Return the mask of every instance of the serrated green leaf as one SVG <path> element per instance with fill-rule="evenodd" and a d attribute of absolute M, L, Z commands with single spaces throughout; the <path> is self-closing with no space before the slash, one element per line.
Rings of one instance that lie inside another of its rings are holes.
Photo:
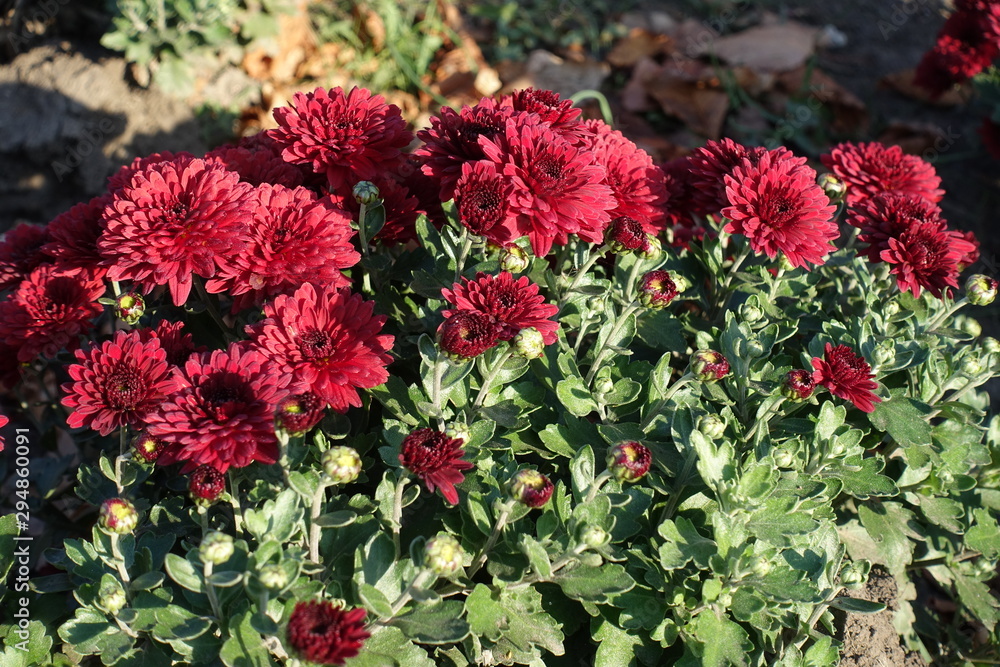
<path fill-rule="evenodd" d="M 973 519 L 972 524 L 965 535 L 965 542 L 967 547 L 980 552 L 988 559 L 994 560 L 1000 557 L 1000 526 L 994 516 L 987 509 L 977 508 L 973 510 Z"/>
<path fill-rule="evenodd" d="M 557 655 L 562 655 L 564 651 L 562 642 L 564 637 L 558 622 L 543 610 L 541 594 L 532 587 L 494 591 L 484 584 L 477 584 L 465 602 L 466 615 L 472 632 L 493 641 L 505 638 L 519 650 L 528 651 L 535 645 Z"/>
<path fill-rule="evenodd" d="M 870 501 L 859 505 L 858 516 L 862 525 L 874 544 L 875 551 L 870 560 L 886 566 L 894 575 L 903 573 L 907 564 L 911 563 L 914 544 L 906 535 L 914 533 L 909 525 L 913 518 L 912 513 L 897 503 L 874 503 Z"/>
<path fill-rule="evenodd" d="M 823 477 L 831 477 L 841 480 L 844 492 L 856 498 L 863 500 L 873 497 L 891 497 L 897 495 L 899 491 L 892 479 L 884 475 L 879 474 L 885 468 L 885 461 L 879 456 L 864 458 L 859 454 L 845 458 L 842 463 L 826 467 L 823 472 Z"/>
<path fill-rule="evenodd" d="M 46 633 L 45 625 L 36 620 L 28 622 L 27 627 L 23 629 L 14 623 L 10 624 L 2 638 L 3 650 L 0 654 L 0 663 L 5 667 L 32 667 L 39 665 L 48 664 L 48 657 L 53 644 L 53 638 Z"/>
<path fill-rule="evenodd" d="M 747 530 L 762 540 L 776 546 L 793 546 L 789 536 L 806 534 L 815 530 L 818 525 L 817 521 L 799 508 L 797 499 L 786 496 L 769 498 L 762 507 L 751 514 L 747 523 Z"/>
<path fill-rule="evenodd" d="M 421 644 L 443 645 L 462 641 L 470 632 L 470 625 L 463 617 L 464 606 L 462 602 L 447 600 L 432 605 L 420 606 L 409 613 L 394 618 L 392 623 L 401 629 L 407 637 Z"/>
<path fill-rule="evenodd" d="M 684 517 L 677 517 L 674 521 L 668 520 L 659 525 L 658 532 L 665 541 L 660 547 L 659 554 L 661 565 L 666 570 L 680 569 L 692 560 L 700 569 L 707 569 L 709 558 L 717 553 L 717 545 L 711 540 L 702 536 L 690 521 Z"/>
<path fill-rule="evenodd" d="M 917 400 L 897 394 L 890 399 L 877 404 L 874 411 L 868 415 L 868 419 L 875 428 L 889 433 L 897 442 L 905 447 L 912 446 L 929 445 L 931 441 L 931 427 L 925 418 L 930 412 L 930 408 Z"/>
<path fill-rule="evenodd" d="M 754 648 L 746 631 L 724 614 L 719 615 L 710 607 L 696 615 L 687 625 L 686 631 L 694 640 L 691 646 L 692 652 L 700 658 L 703 667 L 747 667 L 747 657 Z"/>
<path fill-rule="evenodd" d="M 519 541 L 519 548 L 527 557 L 532 570 L 539 576 L 541 580 L 550 580 L 552 575 L 551 561 L 548 554 L 542 544 L 531 536 L 526 534 L 521 534 Z"/>
<path fill-rule="evenodd" d="M 635 585 L 635 581 L 622 566 L 614 563 L 607 563 L 598 567 L 579 566 L 567 572 L 560 572 L 555 580 L 562 589 L 564 594 L 571 599 L 599 604 L 607 603 L 614 596 L 631 590 Z"/>
<path fill-rule="evenodd" d="M 1000 603 L 990 589 L 988 585 L 974 578 L 964 575 L 953 570 L 955 587 L 959 602 L 986 626 L 988 631 L 993 632 L 995 625 L 1000 619 Z"/>
<path fill-rule="evenodd" d="M 344 662 L 344 667 L 437 667 L 434 661 L 430 659 L 425 651 L 414 644 L 404 634 L 400 629 L 392 626 L 382 626 L 375 630 L 369 639 L 365 641 L 364 648 L 359 655 Z"/>
<path fill-rule="evenodd" d="M 68 620 L 59 627 L 58 634 L 61 639 L 71 645 L 76 652 L 86 656 L 98 653 L 102 650 L 103 640 L 109 636 L 120 633 L 120 629 L 114 625 L 102 614 L 88 608 L 78 608 L 73 618 Z"/>

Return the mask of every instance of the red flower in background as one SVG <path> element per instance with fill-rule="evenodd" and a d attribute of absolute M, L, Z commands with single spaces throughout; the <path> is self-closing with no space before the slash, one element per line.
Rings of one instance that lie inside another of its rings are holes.
<path fill-rule="evenodd" d="M 371 180 L 401 160 L 401 152 L 412 140 L 413 136 L 407 129 L 398 107 L 386 103 L 382 95 L 373 95 L 369 90 L 355 87 L 347 93 L 338 87 L 328 91 L 320 87 L 310 93 L 296 93 L 290 106 L 274 109 L 274 116 L 280 127 L 267 132 L 281 149 L 284 160 L 293 164 L 309 164 L 316 173 L 326 175 L 331 189 L 347 195 L 357 181 Z"/>
<path fill-rule="evenodd" d="M 664 174 L 664 187 L 667 194 L 664 209 L 665 221 L 668 227 L 682 227 L 689 228 L 695 225 L 693 217 L 702 215 L 701 209 L 696 202 L 699 191 L 693 183 L 691 161 L 690 157 L 684 157 L 661 164 L 660 168 Z"/>
<path fill-rule="evenodd" d="M 334 606 L 331 602 L 319 600 L 307 602 L 297 602 L 289 619 L 287 629 L 288 643 L 301 657 L 313 663 L 324 665 L 341 665 L 348 659 L 358 655 L 363 644 L 370 634 L 365 628 L 366 611 L 362 608 L 348 610 Z"/>
<path fill-rule="evenodd" d="M 0 414 L 0 428 L 4 427 L 9 423 L 9 419 L 4 415 Z M 0 433 L 0 452 L 4 451 L 4 447 L 5 443 L 2 433 Z"/>
<path fill-rule="evenodd" d="M 390 176 L 374 178 L 371 182 L 378 188 L 385 214 L 385 224 L 375 237 L 383 245 L 391 247 L 417 238 L 415 222 L 419 215 L 418 209 L 420 202 L 416 196 L 412 196 L 407 187 Z M 331 198 L 347 211 L 352 219 L 356 220 L 360 213 L 360 205 L 352 194 L 345 197 L 335 195 Z"/>
<path fill-rule="evenodd" d="M 756 166 L 747 158 L 725 178 L 726 192 L 730 206 L 722 210 L 722 214 L 731 220 L 724 228 L 726 232 L 744 234 L 755 253 L 763 253 L 773 260 L 779 251 L 784 254 L 792 266 L 799 267 L 809 263 L 820 264 L 824 255 L 831 251 L 830 242 L 839 236 L 838 226 L 832 219 L 836 208 L 816 182 L 816 173 L 804 164 L 804 160 L 773 152 L 762 153 Z"/>
<path fill-rule="evenodd" d="M 939 97 L 950 88 L 971 78 L 989 66 L 1000 52 L 1000 11 L 994 3 L 970 2 L 950 16 L 940 31 L 935 46 L 923 56 L 915 71 L 914 83 L 927 89 L 933 98 Z"/>
<path fill-rule="evenodd" d="M 19 223 L 5 234 L 0 245 L 0 291 L 14 287 L 31 273 L 36 267 L 53 262 L 42 250 L 49 240 L 49 234 L 46 227 L 24 223 Z"/>
<path fill-rule="evenodd" d="M 93 327 L 92 320 L 103 312 L 103 307 L 96 302 L 105 292 L 104 283 L 91 272 L 66 273 L 51 265 L 42 265 L 33 271 L 0 305 L 0 340 L 18 350 L 17 357 L 20 362 L 31 362 L 40 354 L 48 358 L 54 358 L 62 348 L 72 351 L 79 347 L 81 336 L 88 334 Z"/>
<path fill-rule="evenodd" d="M 328 197 L 318 199 L 314 193 L 303 187 L 291 189 L 278 185 L 263 184 L 252 193 L 252 213 L 249 219 L 249 242 L 246 249 L 221 268 L 217 277 L 205 284 L 209 293 L 225 292 L 234 297 L 233 312 L 259 304 L 279 294 L 290 294 L 306 281 L 339 288 L 350 283 L 340 271 L 357 263 L 361 258 L 351 242 L 354 232 L 346 213 Z"/>
<path fill-rule="evenodd" d="M 497 339 L 505 341 L 511 340 L 521 329 L 534 328 L 540 332 L 546 345 L 554 343 L 559 324 L 550 319 L 558 313 L 558 307 L 545 302 L 545 297 L 539 293 L 539 286 L 533 283 L 525 275 L 517 279 L 506 270 L 495 276 L 482 273 L 478 273 L 474 281 L 464 278 L 449 289 L 442 289 L 442 295 L 455 309 L 442 311 L 446 318 L 459 311 L 475 311 L 491 317 L 502 326 Z"/>
<path fill-rule="evenodd" d="M 558 131 L 582 129 L 578 120 L 583 110 L 573 107 L 572 100 L 564 100 L 554 91 L 529 87 L 512 93 L 503 97 L 500 103 L 504 106 L 508 105 L 516 112 L 525 112 L 537 114 L 544 123 Z"/>
<path fill-rule="evenodd" d="M 915 297 L 919 297 L 922 287 L 939 299 L 947 287 L 958 288 L 959 264 L 968 254 L 975 250 L 975 246 L 958 233 L 945 230 L 935 223 L 913 224 L 899 235 L 888 239 L 888 248 L 881 252 L 881 259 L 892 265 L 891 272 L 896 277 L 899 290 L 912 292 Z"/>
<path fill-rule="evenodd" d="M 420 479 L 432 494 L 438 488 L 443 496 L 451 505 L 457 504 L 459 499 L 455 484 L 461 483 L 465 478 L 461 471 L 475 467 L 473 463 L 463 460 L 464 453 L 462 440 L 451 438 L 444 433 L 430 428 L 422 428 L 414 431 L 404 438 L 399 457 L 400 463 Z"/>
<path fill-rule="evenodd" d="M 182 368 L 175 370 L 176 390 L 161 403 L 159 409 L 148 413 L 147 420 L 149 433 L 170 443 L 160 456 L 158 462 L 167 465 L 178 462 L 184 462 L 183 472 L 188 472 L 200 465 L 208 465 L 223 473 L 230 467 L 244 467 L 255 461 L 269 464 L 277 461 L 279 450 L 274 425 L 274 411 L 276 406 L 288 393 L 290 377 L 286 371 L 269 363 L 264 356 L 242 343 L 232 343 L 227 350 L 219 350 L 195 356 L 187 360 Z"/>
<path fill-rule="evenodd" d="M 458 180 L 455 190 L 455 204 L 458 211 L 460 222 L 474 234 L 485 237 L 497 245 L 507 245 L 515 241 L 516 233 L 513 227 L 513 220 L 508 217 L 509 201 L 513 192 L 509 181 L 501 175 L 496 164 L 485 160 L 462 164 L 462 177 Z"/>
<path fill-rule="evenodd" d="M 276 422 L 279 427 L 290 433 L 304 433 L 310 430 L 320 422 L 325 415 L 325 403 L 312 393 L 304 393 L 287 397 L 278 404 L 276 411 Z"/>
<path fill-rule="evenodd" d="M 882 261 L 881 256 L 882 251 L 888 249 L 888 240 L 899 235 L 914 225 L 934 225 L 944 231 L 946 224 L 941 217 L 941 210 L 937 205 L 920 196 L 898 192 L 885 192 L 865 200 L 856 205 L 847 217 L 847 222 L 860 228 L 859 241 L 869 244 L 865 251 L 869 260 L 874 263 Z"/>
<path fill-rule="evenodd" d="M 529 236 L 535 256 L 544 257 L 555 243 L 566 244 L 570 233 L 595 244 L 603 241 L 603 230 L 610 218 L 609 211 L 617 207 L 612 191 L 604 182 L 606 174 L 604 168 L 593 163 L 590 152 L 575 146 L 530 115 L 519 120 L 508 120 L 505 131 L 491 140 L 481 137 L 481 145 L 488 158 L 495 163 L 512 185 L 513 194 L 509 209 L 518 234 Z"/>
<path fill-rule="evenodd" d="M 105 211 L 106 228 L 97 245 L 109 266 L 108 277 L 113 281 L 132 280 L 148 293 L 157 285 L 169 285 L 175 306 L 185 304 L 192 286 L 192 273 L 207 278 L 214 276 L 220 263 L 224 265 L 245 248 L 248 231 L 246 221 L 250 218 L 253 186 L 240 182 L 237 174 L 197 159 L 155 163 L 136 173 L 128 184 L 116 193 Z"/>
<path fill-rule="evenodd" d="M 95 270 L 102 276 L 107 270 L 99 266 L 103 260 L 98 247 L 98 241 L 103 231 L 103 214 L 106 207 L 111 201 L 111 195 L 104 194 L 89 201 L 77 204 L 51 221 L 47 228 L 49 240 L 42 248 L 42 252 L 53 258 L 59 268 L 68 272 L 72 271 Z"/>
<path fill-rule="evenodd" d="M 179 320 L 173 322 L 166 320 L 160 320 L 154 328 L 146 328 L 137 330 L 144 340 L 158 339 L 160 346 L 165 350 L 167 363 L 173 366 L 181 366 L 189 359 L 192 354 L 206 351 L 206 346 L 196 347 L 191 334 L 184 331 L 184 322 Z"/>
<path fill-rule="evenodd" d="M 850 143 L 837 144 L 828 154 L 821 156 L 822 163 L 847 185 L 846 198 L 848 204 L 853 207 L 870 198 L 887 191 L 898 191 L 923 197 L 933 202 L 940 201 L 944 193 L 939 187 L 940 179 L 932 165 L 919 157 L 905 154 L 899 146 L 888 147 L 878 142 L 856 144 Z"/>
<path fill-rule="evenodd" d="M 823 359 L 813 357 L 812 361 L 814 382 L 825 387 L 834 395 L 850 402 L 863 411 L 869 413 L 874 412 L 874 404 L 882 400 L 873 393 L 878 386 L 870 367 L 864 358 L 858 355 L 848 345 L 839 345 L 835 346 L 826 342 Z"/>
<path fill-rule="evenodd" d="M 350 406 L 361 407 L 361 401 L 356 389 L 377 387 L 389 378 L 385 367 L 393 360 L 386 352 L 392 347 L 392 335 L 379 335 L 387 317 L 373 314 L 373 302 L 364 301 L 360 295 L 328 287 L 317 288 L 306 282 L 292 296 L 282 295 L 264 307 L 265 320 L 247 329 L 257 349 L 293 378 L 291 389 L 296 393 L 312 392 L 337 412 L 345 412 Z"/>
<path fill-rule="evenodd" d="M 688 157 L 676 162 L 679 167 L 686 167 L 687 172 L 682 168 L 671 172 L 675 179 L 689 184 L 692 203 L 692 212 L 699 215 L 717 212 L 730 204 L 726 195 L 725 176 L 729 175 L 750 154 L 746 147 L 728 138 L 724 138 L 718 141 L 710 140 L 703 146 L 698 148 Z"/>
<path fill-rule="evenodd" d="M 239 174 L 241 180 L 255 186 L 263 184 L 279 185 L 289 188 L 295 188 L 304 184 L 304 176 L 300 168 L 285 161 L 281 155 L 281 149 L 265 131 L 241 140 L 238 145 L 223 145 L 205 154 L 206 162 L 216 162 L 224 168 Z"/>
<path fill-rule="evenodd" d="M 954 232 L 971 246 L 959 261 L 958 268 L 959 273 L 969 266 L 974 264 L 980 259 L 980 243 L 973 232 L 968 231 L 966 232 Z"/>
<path fill-rule="evenodd" d="M 73 428 L 87 426 L 105 436 L 126 425 L 141 429 L 149 412 L 157 409 L 166 396 L 173 391 L 175 383 L 171 375 L 165 352 L 155 338 L 144 341 L 139 333 L 118 331 L 113 339 L 86 351 L 78 350 L 75 355 L 78 363 L 68 366 L 68 374 L 73 381 L 63 384 L 61 389 L 66 394 L 62 401 L 64 406 L 74 409 L 66 422 Z"/>
<path fill-rule="evenodd" d="M 158 152 L 145 157 L 137 157 L 128 165 L 123 166 L 114 174 L 109 177 L 107 192 L 112 195 L 124 187 L 128 186 L 133 176 L 152 165 L 167 162 L 182 164 L 194 160 L 195 156 L 187 152 L 173 153 L 169 151 Z"/>

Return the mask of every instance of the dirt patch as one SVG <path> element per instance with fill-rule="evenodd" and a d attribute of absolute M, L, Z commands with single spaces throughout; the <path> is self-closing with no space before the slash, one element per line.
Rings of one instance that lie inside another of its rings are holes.
<path fill-rule="evenodd" d="M 896 583 L 894 577 L 878 565 L 871 570 L 867 585 L 858 591 L 845 591 L 846 596 L 885 604 L 887 609 L 877 614 L 845 614 L 842 623 L 843 627 L 841 639 L 843 646 L 840 667 L 926 667 L 927 663 L 917 652 L 907 651 L 902 645 L 893 623 L 893 614 L 898 608 Z"/>

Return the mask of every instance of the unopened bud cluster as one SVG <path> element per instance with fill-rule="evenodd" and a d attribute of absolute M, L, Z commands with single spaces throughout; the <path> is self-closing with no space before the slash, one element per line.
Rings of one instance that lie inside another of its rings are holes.
<path fill-rule="evenodd" d="M 112 498 L 103 502 L 100 509 L 99 526 L 109 533 L 118 534 L 127 534 L 134 531 L 138 523 L 138 514 L 133 504 L 124 498 Z"/>
<path fill-rule="evenodd" d="M 337 446 L 329 449 L 323 454 L 322 461 L 323 470 L 333 483 L 341 485 L 351 483 L 357 479 L 362 469 L 362 462 L 358 453 L 355 449 L 345 446 Z"/>
<path fill-rule="evenodd" d="M 426 543 L 424 555 L 424 566 L 440 577 L 451 577 L 463 568 L 465 553 L 457 539 L 449 533 L 441 532 Z"/>

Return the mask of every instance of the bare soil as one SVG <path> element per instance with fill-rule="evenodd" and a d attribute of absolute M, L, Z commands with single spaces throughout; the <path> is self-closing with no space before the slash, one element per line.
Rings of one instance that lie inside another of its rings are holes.
<path fill-rule="evenodd" d="M 840 667 L 923 667 L 927 664 L 919 653 L 905 650 L 893 624 L 893 614 L 898 608 L 896 582 L 892 575 L 878 565 L 872 569 L 867 585 L 856 591 L 846 591 L 847 596 L 885 604 L 887 609 L 877 614 L 842 614 L 842 633 L 839 638 L 843 643 Z"/>

